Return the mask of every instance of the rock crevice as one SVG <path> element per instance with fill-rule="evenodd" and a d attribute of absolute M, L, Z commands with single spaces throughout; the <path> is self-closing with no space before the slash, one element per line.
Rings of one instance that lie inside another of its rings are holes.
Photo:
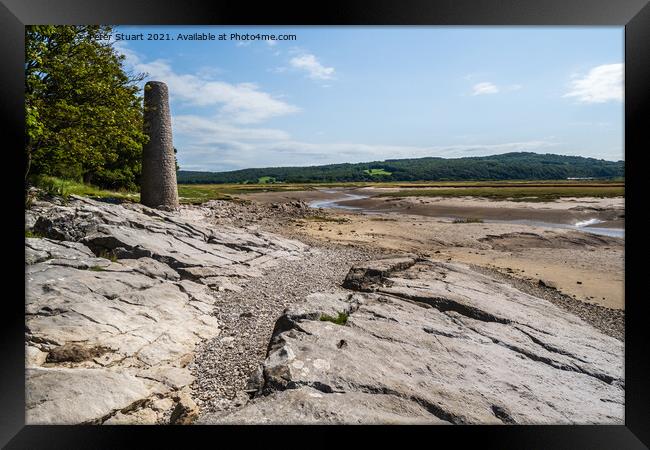
<path fill-rule="evenodd" d="M 362 272 L 358 267 L 351 271 L 355 294 L 312 294 L 298 307 L 288 309 L 278 321 L 257 383 L 251 383 L 252 401 L 236 411 L 202 417 L 203 423 L 363 423 L 540 424 L 572 423 L 595 424 L 620 424 L 623 420 L 623 348 L 621 342 L 602 333 L 544 300 L 524 293 L 462 265 L 412 259 L 404 264 L 394 265 L 385 261 L 366 263 Z M 320 320 L 324 314 L 331 315 L 338 311 L 348 312 L 347 322 L 342 325 Z M 373 396 L 373 401 L 358 402 L 359 396 Z M 536 329 L 544 329 L 543 339 L 536 336 Z M 425 303 L 429 308 L 422 308 L 416 303 Z"/>

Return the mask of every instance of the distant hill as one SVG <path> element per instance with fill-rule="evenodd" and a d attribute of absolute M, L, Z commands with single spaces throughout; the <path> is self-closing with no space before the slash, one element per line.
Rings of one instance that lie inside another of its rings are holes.
<path fill-rule="evenodd" d="M 178 182 L 184 184 L 200 183 L 205 184 L 236 183 L 261 183 L 350 182 L 379 181 L 451 181 L 474 180 L 503 180 L 532 179 L 536 180 L 576 178 L 611 178 L 624 176 L 624 161 L 615 162 L 584 157 L 524 152 L 514 152 L 491 156 L 458 158 L 450 159 L 435 157 L 430 157 L 411 159 L 393 159 L 363 163 L 351 163 L 303 167 L 286 167 L 254 168 L 223 172 L 201 172 L 179 170 L 178 175 Z"/>

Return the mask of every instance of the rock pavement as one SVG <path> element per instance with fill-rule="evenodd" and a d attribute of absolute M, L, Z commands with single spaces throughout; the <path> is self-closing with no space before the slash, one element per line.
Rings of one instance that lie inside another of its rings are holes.
<path fill-rule="evenodd" d="M 318 251 L 301 242 L 242 225 L 210 224 L 206 217 L 216 217 L 218 206 L 161 211 L 134 204 L 117 205 L 74 197 L 66 203 L 36 202 L 25 214 L 31 237 L 25 241 L 26 279 L 26 346 L 27 424 L 277 423 L 422 424 L 623 424 L 624 414 L 623 344 L 552 303 L 464 265 L 408 255 L 369 260 L 359 252 Z M 261 337 L 270 335 L 265 359 L 249 376 L 248 384 L 230 383 L 220 368 L 246 369 L 264 353 L 243 357 L 241 343 L 259 347 Z M 209 398 L 211 386 L 234 398 L 232 405 L 222 409 Z M 246 364 L 225 364 L 224 357 L 241 358 Z M 333 253 L 342 255 L 327 264 L 319 262 Z M 275 270 L 292 269 L 282 276 L 268 276 Z M 300 283 L 300 270 L 313 271 Z M 198 398 L 193 398 L 192 385 L 201 389 Z M 269 325 L 286 304 L 272 330 Z M 255 301 L 246 301 L 247 292 L 254 293 Z M 201 405 L 212 405 L 207 413 L 200 411 Z M 256 311 L 258 301 L 270 303 Z M 248 343 L 244 333 L 254 333 Z"/>
<path fill-rule="evenodd" d="M 296 260 L 309 249 L 306 245 L 269 234 L 231 227 L 214 230 L 177 212 L 164 212 L 134 204 L 116 205 L 74 197 L 66 206 L 38 201 L 27 213 L 27 223 L 38 238 L 26 238 L 26 342 L 27 424 L 65 423 L 162 423 L 181 407 L 180 424 L 197 415 L 188 413 L 186 396 L 194 379 L 187 366 L 193 359 L 195 347 L 202 341 L 219 336 L 219 321 L 212 315 L 215 291 L 234 290 L 246 279 L 258 276 L 282 259 Z"/>
<path fill-rule="evenodd" d="M 394 260 L 367 263 L 351 270 L 349 277 L 370 293 L 311 294 L 305 303 L 287 310 L 277 322 L 266 359 L 250 383 L 258 390 L 253 399 L 241 409 L 224 415 L 214 414 L 202 418 L 203 423 L 315 423 L 546 424 L 623 424 L 624 409 L 623 344 L 544 300 L 524 293 L 508 285 L 473 271 L 464 265 L 413 259 L 410 263 Z M 333 323 L 331 317 L 348 317 L 344 324 Z M 369 278 L 360 284 L 361 273 L 369 274 Z M 390 274 L 385 271 L 391 267 L 399 271 Z"/>

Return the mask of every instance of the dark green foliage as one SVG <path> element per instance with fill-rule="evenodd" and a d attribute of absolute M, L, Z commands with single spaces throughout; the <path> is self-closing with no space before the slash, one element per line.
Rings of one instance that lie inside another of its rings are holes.
<path fill-rule="evenodd" d="M 304 167 L 286 167 L 255 169 L 247 169 L 220 173 L 206 172 L 178 171 L 178 182 L 186 184 L 201 183 L 205 184 L 240 183 L 267 177 L 287 183 L 307 183 L 391 181 L 451 181 L 474 180 L 555 180 L 576 177 L 611 178 L 624 176 L 624 161 L 615 162 L 582 157 L 518 152 L 491 156 L 448 159 L 430 157 L 426 158 L 391 160 L 353 164 L 339 164 Z"/>
<path fill-rule="evenodd" d="M 137 188 L 141 162 L 142 145 L 146 139 L 142 128 L 142 101 L 137 83 L 144 78 L 143 74 L 132 76 L 126 73 L 122 65 L 123 58 L 108 41 L 97 40 L 98 33 L 111 33 L 112 26 L 26 26 L 25 95 L 26 119 L 26 150 L 27 164 L 26 175 L 48 175 L 85 182 L 112 189 L 122 188 L 133 189 Z"/>
<path fill-rule="evenodd" d="M 338 325 L 345 325 L 347 322 L 349 316 L 348 314 L 343 312 L 339 312 L 337 316 L 338 317 L 333 317 L 326 314 L 322 314 L 320 318 L 321 321 L 328 321 L 334 323 Z"/>

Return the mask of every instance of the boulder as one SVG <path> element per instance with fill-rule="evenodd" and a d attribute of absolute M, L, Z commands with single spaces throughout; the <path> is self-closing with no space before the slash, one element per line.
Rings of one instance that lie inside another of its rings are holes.
<path fill-rule="evenodd" d="M 473 271 L 464 265 L 421 260 L 407 269 L 396 272 L 384 271 L 380 277 L 360 278 L 360 285 L 373 293 L 331 294 L 310 295 L 299 308 L 287 310 L 277 323 L 262 370 L 262 380 L 249 384 L 260 387 L 249 404 L 229 414 L 203 417 L 201 423 L 355 423 L 374 424 L 397 423 L 508 424 L 622 424 L 624 416 L 623 344 L 545 300 L 524 293 L 500 281 Z M 349 316 L 344 325 L 321 319 L 324 311 L 347 311 Z"/>
<path fill-rule="evenodd" d="M 370 291 L 374 285 L 378 285 L 385 281 L 388 274 L 409 268 L 416 262 L 416 259 L 407 257 L 405 258 L 393 258 L 370 261 L 359 264 L 352 267 L 346 277 L 343 283 L 343 287 L 350 289 L 361 291 Z"/>
<path fill-rule="evenodd" d="M 188 275 L 194 279 L 203 276 L 228 276 L 247 277 L 260 275 L 260 269 L 275 266 L 279 260 L 298 258 L 309 249 L 307 245 L 267 233 L 250 231 L 234 227 L 221 227 L 215 230 L 181 214 L 148 208 L 138 204 L 114 205 L 72 195 L 72 199 L 65 207 L 43 202 L 31 209 L 30 215 L 36 218 L 35 231 L 51 239 L 81 243 L 98 255 L 111 255 L 120 259 L 139 259 L 145 257 L 158 261 L 175 270 L 186 269 L 182 275 Z M 41 256 L 34 255 L 29 263 L 34 262 Z M 150 270 L 161 270 L 152 266 Z M 175 277 L 172 272 L 165 275 Z"/>
<path fill-rule="evenodd" d="M 103 369 L 32 368 L 26 370 L 26 423 L 31 425 L 96 423 L 109 417 L 120 410 L 128 407 L 149 395 L 149 389 L 143 380 L 121 371 Z"/>
<path fill-rule="evenodd" d="M 219 336 L 219 324 L 213 315 L 214 293 L 210 280 L 219 279 L 218 287 L 226 286 L 234 290 L 248 278 L 261 275 L 261 271 L 287 258 L 298 258 L 309 249 L 305 245 L 269 234 L 224 227 L 215 231 L 183 213 L 156 210 L 137 204 L 110 204 L 73 196 L 66 205 L 37 201 L 28 214 L 36 232 L 46 238 L 26 238 L 26 355 L 28 395 L 27 424 L 67 423 L 161 423 L 169 412 L 147 406 L 153 398 L 162 403 L 189 387 L 194 380 L 187 366 L 199 342 Z M 197 414 L 188 393 L 171 404 L 181 403 L 176 422 L 190 422 Z"/>

